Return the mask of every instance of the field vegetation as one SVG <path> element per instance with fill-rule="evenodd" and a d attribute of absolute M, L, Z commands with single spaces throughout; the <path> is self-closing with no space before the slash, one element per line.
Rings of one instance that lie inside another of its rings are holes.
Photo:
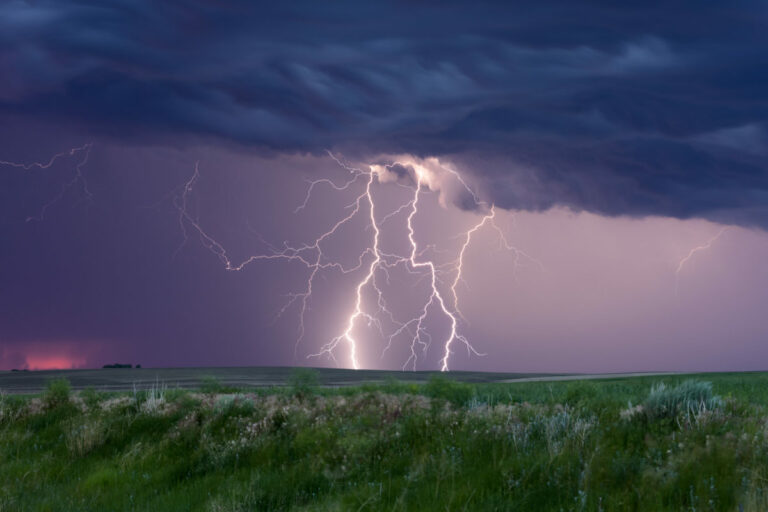
<path fill-rule="evenodd" d="M 638 378 L 595 381 L 467 384 L 436 376 L 425 384 L 397 382 L 338 388 L 319 387 L 311 370 L 296 372 L 286 387 L 233 389 L 209 377 L 197 391 L 172 388 L 159 382 L 150 389 L 127 392 L 71 391 L 67 380 L 52 380 L 43 394 L 34 395 L 0 395 L 0 511 L 193 511 L 478 510 L 585 511 L 639 510 L 646 511 L 768 511 L 768 376 L 761 374 L 726 374 L 691 377 Z"/>

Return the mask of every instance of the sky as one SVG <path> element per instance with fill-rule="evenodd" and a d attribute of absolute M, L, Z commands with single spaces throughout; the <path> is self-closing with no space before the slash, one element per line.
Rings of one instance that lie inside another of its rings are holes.
<path fill-rule="evenodd" d="M 765 370 L 768 359 L 768 84 L 768 6 L 763 2 L 666 2 L 663 7 L 631 1 L 609 6 L 602 2 L 292 2 L 284 6 L 242 1 L 149 2 L 13 1 L 0 2 L 0 317 L 0 369 L 84 368 L 116 362 L 158 366 L 296 365 L 372 368 L 568 372 Z"/>

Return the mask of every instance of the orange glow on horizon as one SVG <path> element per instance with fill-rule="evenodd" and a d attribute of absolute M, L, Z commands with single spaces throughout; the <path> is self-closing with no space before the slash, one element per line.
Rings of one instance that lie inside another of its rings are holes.
<path fill-rule="evenodd" d="M 62 370 L 86 368 L 93 365 L 99 358 L 100 346 L 99 342 L 91 340 L 85 341 L 27 341 L 11 342 L 4 346 L 0 346 L 0 369 L 5 370 L 17 369 L 22 370 Z"/>
<path fill-rule="evenodd" d="M 51 355 L 31 354 L 26 356 L 26 362 L 25 367 L 30 370 L 43 370 L 66 369 L 72 369 L 84 366 L 86 361 L 85 358 L 72 357 L 65 355 Z"/>

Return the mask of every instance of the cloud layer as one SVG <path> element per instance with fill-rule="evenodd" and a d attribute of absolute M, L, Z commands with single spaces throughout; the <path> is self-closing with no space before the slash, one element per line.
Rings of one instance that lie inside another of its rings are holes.
<path fill-rule="evenodd" d="M 92 132 L 124 138 L 212 137 L 274 152 L 317 152 L 331 148 L 359 158 L 382 153 L 445 157 L 472 174 L 491 200 L 504 207 L 538 210 L 560 205 L 612 215 L 660 215 L 694 217 L 768 227 L 768 36 L 768 10 L 764 2 L 670 2 L 662 8 L 635 1 L 608 8 L 598 2 L 524 2 L 404 3 L 397 8 L 368 2 L 294 3 L 267 6 L 238 1 L 159 4 L 145 0 L 102 2 L 56 1 L 35 2 L 9 1 L 0 8 L 0 116 L 78 125 Z"/>

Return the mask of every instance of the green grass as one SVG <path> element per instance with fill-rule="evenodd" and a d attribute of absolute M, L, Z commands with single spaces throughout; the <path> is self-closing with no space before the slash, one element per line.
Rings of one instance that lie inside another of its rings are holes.
<path fill-rule="evenodd" d="M 319 387 L 317 375 L 304 370 L 293 375 L 286 386 L 252 390 L 234 389 L 207 378 L 201 391 L 181 390 L 158 383 L 150 389 L 127 392 L 72 391 L 64 381 L 54 382 L 40 395 L 0 395 L 0 511 L 182 511 L 485 510 L 580 511 L 613 510 L 674 511 L 768 510 L 768 374 L 727 374 L 560 382 L 468 383 L 437 377 L 423 383 L 394 381 L 341 388 Z"/>
<path fill-rule="evenodd" d="M 73 390 L 83 390 L 91 387 L 102 390 L 125 391 L 149 388 L 158 381 L 167 383 L 173 387 L 188 389 L 235 388 L 273 386 L 289 386 L 296 373 L 295 369 L 283 367 L 210 367 L 206 368 L 145 368 L 53 370 L 21 372 L 0 371 L 0 388 L 10 393 L 41 393 L 51 379 L 67 378 Z M 318 368 L 313 371 L 320 385 L 327 386 L 351 386 L 374 382 L 381 383 L 393 379 L 405 382 L 425 383 L 435 372 L 422 371 L 412 372 L 376 370 L 357 370 L 330 368 Z M 499 373 L 458 371 L 450 373 L 453 380 L 479 383 L 540 376 L 544 374 Z"/>

